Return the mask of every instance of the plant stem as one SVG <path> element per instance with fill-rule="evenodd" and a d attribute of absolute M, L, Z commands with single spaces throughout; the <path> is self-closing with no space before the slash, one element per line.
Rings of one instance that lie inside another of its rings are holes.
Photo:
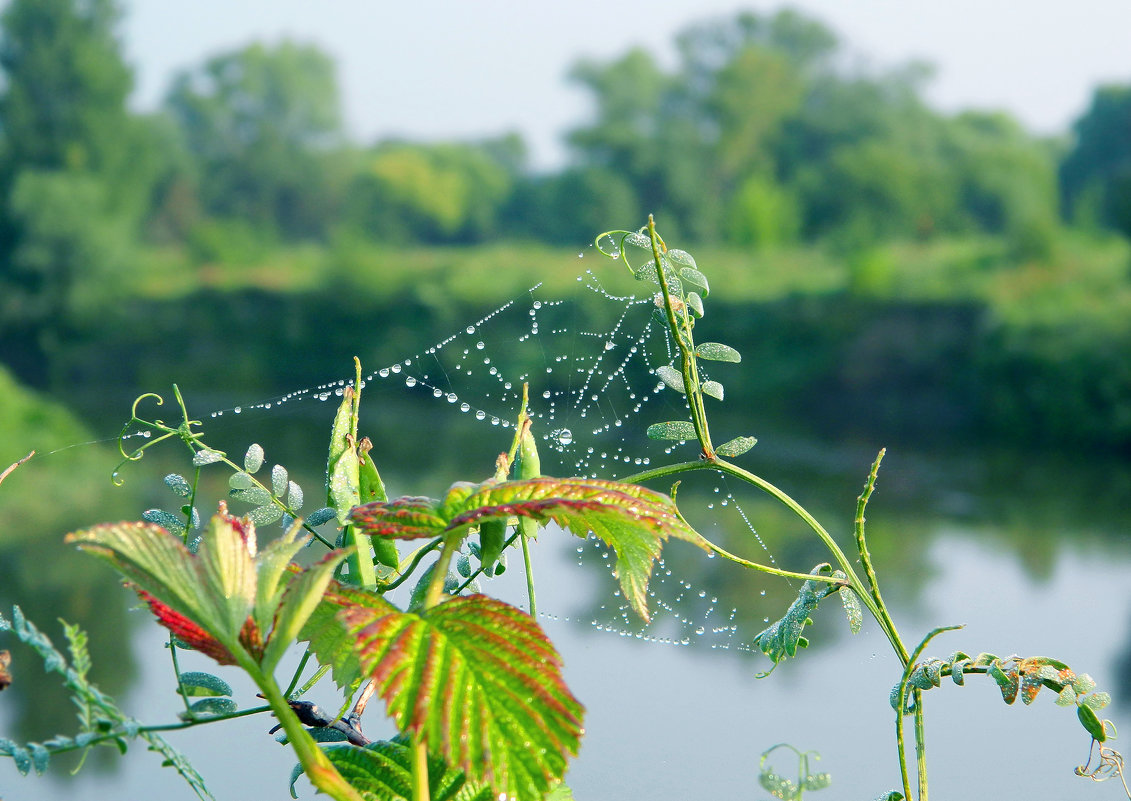
<path fill-rule="evenodd" d="M 913 694 L 915 706 L 915 730 L 918 785 L 920 796 L 919 801 L 928 801 L 928 790 L 925 735 L 925 724 L 922 703 L 922 691 L 916 688 Z"/>
<path fill-rule="evenodd" d="M 412 793 L 413 801 L 430 801 L 430 794 L 427 757 L 427 750 L 420 737 L 414 735 L 412 741 L 411 765 Z"/>
<path fill-rule="evenodd" d="M 537 610 L 535 594 L 535 589 L 529 551 L 528 540 L 526 534 L 522 529 L 523 520 L 519 520 L 519 524 L 521 541 L 525 570 L 529 602 L 529 615 L 537 621 Z"/>
<path fill-rule="evenodd" d="M 666 466 L 632 475 L 621 480 L 630 483 L 640 483 L 696 470 L 713 470 L 734 476 L 764 491 L 790 509 L 812 529 L 827 547 L 846 576 L 849 584 L 880 626 L 904 666 L 908 661 L 908 654 L 890 617 L 878 607 L 873 597 L 858 576 L 844 553 L 832 537 L 810 513 L 789 495 L 764 479 L 716 456 L 712 458 Z"/>
<path fill-rule="evenodd" d="M 674 307 L 664 268 L 660 249 L 661 243 L 655 228 L 653 215 L 649 215 L 648 228 L 652 251 L 669 328 L 675 340 L 681 356 L 681 374 L 683 378 L 685 394 L 690 407 L 693 425 L 705 456 L 711 458 L 714 454 L 698 379 L 696 363 L 692 347 L 691 333 L 686 327 L 680 326 Z M 681 313 L 686 316 L 686 308 Z"/>
<path fill-rule="evenodd" d="M 337 801 L 363 801 L 362 796 L 345 780 L 299 720 L 272 676 L 262 672 L 257 664 L 248 657 L 242 659 L 236 654 L 240 664 L 254 680 L 282 726 L 306 774 L 316 789 L 329 795 Z"/>

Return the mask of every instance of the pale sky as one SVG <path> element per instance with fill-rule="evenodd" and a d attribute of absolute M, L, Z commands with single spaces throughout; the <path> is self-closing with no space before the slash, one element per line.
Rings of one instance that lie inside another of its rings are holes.
<path fill-rule="evenodd" d="M 556 166 L 565 158 L 561 134 L 584 121 L 589 108 L 584 92 L 567 84 L 566 72 L 578 57 L 611 58 L 638 44 L 671 62 L 673 34 L 692 22 L 745 9 L 769 12 L 780 3 L 689 0 L 376 0 L 125 0 L 127 14 L 122 30 L 128 56 L 137 73 L 136 107 L 149 110 L 159 104 L 174 72 L 201 63 L 207 56 L 257 40 L 276 41 L 285 37 L 320 46 L 336 59 L 347 129 L 361 143 L 392 135 L 421 139 L 476 138 L 517 130 L 525 136 L 537 166 Z M 880 68 L 919 58 L 938 68 L 927 97 L 939 109 L 991 108 L 1009 110 L 1034 132 L 1061 134 L 1087 105 L 1095 85 L 1107 82 L 1131 83 L 1131 0 L 803 0 L 792 5 L 836 30 L 849 49 Z"/>

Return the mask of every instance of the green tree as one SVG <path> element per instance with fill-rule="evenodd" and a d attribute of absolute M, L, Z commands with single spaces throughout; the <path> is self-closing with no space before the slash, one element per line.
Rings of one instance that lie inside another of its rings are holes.
<path fill-rule="evenodd" d="M 74 315 L 89 307 L 90 288 L 103 285 L 126 257 L 134 226 L 148 206 L 155 171 L 158 133 L 149 120 L 131 116 L 125 104 L 133 79 L 122 58 L 116 28 L 121 13 L 115 0 L 13 0 L 0 17 L 0 70 L 4 71 L 0 99 L 0 118 L 3 124 L 3 150 L 0 166 L 0 334 L 26 361 L 20 368 L 25 378 L 42 379 L 34 367 L 66 331 Z"/>
<path fill-rule="evenodd" d="M 1131 237 L 1131 86 L 1106 86 L 1095 90 L 1089 109 L 1074 123 L 1075 143 L 1060 165 L 1061 192 L 1072 215 L 1080 221 L 1104 225 Z"/>
<path fill-rule="evenodd" d="M 240 218 L 290 239 L 323 235 L 335 212 L 335 180 L 344 174 L 341 162 L 341 120 L 334 64 L 330 57 L 314 47 L 285 41 L 273 47 L 256 44 L 212 58 L 201 67 L 182 73 L 175 79 L 166 101 L 167 109 L 182 130 L 185 144 L 197 164 L 202 210 L 215 216 Z"/>
<path fill-rule="evenodd" d="M 520 139 L 510 136 L 482 143 L 447 143 L 421 144 L 402 142 L 387 142 L 374 149 L 353 181 L 348 195 L 347 216 L 352 226 L 373 238 L 389 241 L 421 241 L 435 243 L 466 243 L 480 241 L 497 232 L 503 207 L 510 196 L 524 160 L 524 148 Z"/>

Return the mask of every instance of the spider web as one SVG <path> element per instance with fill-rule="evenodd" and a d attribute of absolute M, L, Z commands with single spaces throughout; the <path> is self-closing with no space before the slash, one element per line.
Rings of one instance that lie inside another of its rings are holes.
<path fill-rule="evenodd" d="M 623 479 L 650 467 L 697 458 L 698 444 L 649 441 L 644 432 L 649 423 L 690 418 L 684 397 L 663 386 L 654 369 L 672 363 L 676 355 L 651 293 L 621 294 L 606 288 L 595 269 L 586 269 L 576 277 L 577 290 L 567 298 L 556 297 L 538 285 L 413 354 L 386 363 L 363 376 L 363 415 L 376 396 L 408 402 L 430 421 L 445 421 L 453 426 L 498 429 L 493 443 L 510 442 L 527 384 L 529 412 L 539 444 L 543 474 Z M 578 624 L 603 632 L 647 642 L 749 651 L 752 637 L 768 621 L 761 604 L 750 601 L 766 596 L 764 579 L 680 542 L 670 542 L 654 571 L 648 595 L 652 622 L 644 626 L 622 598 L 613 575 L 615 553 L 593 536 L 584 541 L 574 538 L 535 574 L 538 587 L 559 570 L 576 570 L 584 577 L 567 578 L 566 585 L 590 584 L 591 590 L 539 603 L 539 617 L 545 621 Z M 775 556 L 756 530 L 742 501 L 722 475 L 697 470 L 681 481 L 679 504 L 691 523 L 715 542 L 745 541 L 746 554 L 757 561 L 776 565 Z M 211 411 L 208 419 L 258 415 L 341 397 L 352 376 L 255 402 Z M 525 606 L 525 587 L 509 600 Z M 520 566 L 508 571 L 513 583 L 522 572 Z M 374 455 L 385 472 L 379 443 Z M 616 269 L 610 264 L 601 268 L 601 276 Z M 500 590 L 491 583 L 483 589 L 496 594 Z M 652 285 L 634 284 L 644 291 Z"/>

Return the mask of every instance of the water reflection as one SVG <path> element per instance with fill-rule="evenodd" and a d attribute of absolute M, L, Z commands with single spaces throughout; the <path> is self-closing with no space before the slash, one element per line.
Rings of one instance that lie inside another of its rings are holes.
<path fill-rule="evenodd" d="M 668 605 L 679 613 L 658 619 L 654 637 L 689 642 L 686 647 L 637 640 L 635 621 L 624 622 L 604 558 L 565 534 L 546 532 L 535 550 L 543 623 L 566 657 L 567 678 L 590 711 L 582 754 L 569 776 L 578 798 L 665 799 L 751 795 L 756 754 L 779 740 L 821 752 L 839 797 L 871 797 L 897 784 L 887 693 L 899 677 L 887 646 L 873 626 L 852 638 L 835 607 L 819 612 L 810 651 L 759 683 L 753 677 L 766 661 L 739 646 L 784 610 L 796 589 L 674 543 L 664 558 L 674 580 L 654 583 L 656 609 Z M 1104 689 L 1129 697 L 1125 668 L 1127 600 L 1110 589 L 1125 584 L 1131 512 L 1120 501 L 1131 487 L 1131 471 L 1119 463 L 1083 465 L 999 451 L 915 452 L 892 445 L 869 514 L 870 541 L 884 591 L 908 640 L 936 625 L 964 622 L 969 628 L 937 644 L 940 657 L 954 649 L 1051 655 L 1093 675 Z M 90 630 L 98 681 L 145 721 L 171 721 L 177 712 L 159 630 L 126 608 L 130 602 L 108 570 L 60 545 L 62 532 L 96 521 L 136 517 L 146 506 L 173 506 L 160 476 L 187 467 L 176 447 L 128 469 L 124 490 L 109 487 L 112 454 L 91 445 L 30 464 L 0 489 L 0 520 L 28 520 L 26 527 L 6 526 L 0 543 L 1 599 L 18 602 L 42 625 L 63 616 Z M 936 794 L 956 798 L 977 775 L 980 796 L 1109 797 L 1109 788 L 1088 788 L 1070 769 L 1083 761 L 1087 744 L 1073 716 L 1042 696 L 1032 708 L 1006 708 L 992 685 L 934 690 L 929 731 Z M 453 480 L 489 475 L 495 455 L 509 444 L 509 432 L 471 421 L 456 408 L 445 414 L 374 391 L 363 408 L 363 431 L 376 441 L 391 492 L 438 494 Z M 804 502 L 845 543 L 873 447 L 848 441 L 831 450 L 784 425 L 757 430 L 761 442 L 746 462 Z M 827 558 L 800 522 L 762 495 L 699 473 L 682 485 L 679 498 L 691 516 L 731 551 L 802 572 Z M 297 404 L 270 412 L 208 420 L 208 443 L 239 455 L 255 440 L 306 489 L 310 508 L 317 506 L 332 404 Z M 263 734 L 270 722 L 258 719 L 180 733 L 169 738 L 194 758 L 221 800 L 282 790 L 293 759 Z M 187 794 L 154 759 L 136 751 L 117 763 L 113 778 L 83 774 L 74 781 L 17 779 L 10 763 L 0 764 L 0 781 L 26 799 L 138 797 L 160 787 Z M 73 713 L 62 700 L 52 701 L 38 668 L 18 656 L 18 684 L 0 696 L 3 731 L 18 738 L 42 738 Z M 488 590 L 521 600 L 521 570 L 512 570 Z M 202 512 L 223 494 L 225 477 L 218 474 L 205 486 Z M 191 411 L 229 403 L 187 391 Z M 737 634 L 695 635 L 724 616 Z M 236 681 L 240 703 L 254 704 L 251 688 Z M 1126 705 L 1110 713 L 1124 730 Z M 333 706 L 332 691 L 314 699 Z M 695 513 L 712 503 L 717 514 Z M 381 732 L 376 717 L 366 731 Z"/>

